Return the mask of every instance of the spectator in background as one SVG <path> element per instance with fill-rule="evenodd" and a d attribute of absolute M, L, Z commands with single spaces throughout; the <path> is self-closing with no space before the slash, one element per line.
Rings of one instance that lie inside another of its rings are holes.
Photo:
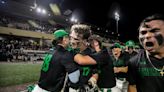
<path fill-rule="evenodd" d="M 138 53 L 141 49 L 139 45 L 135 45 L 134 50 L 135 51 Z"/>
<path fill-rule="evenodd" d="M 126 52 L 124 53 L 128 52 L 126 53 L 129 55 L 129 59 L 130 58 L 136 55 L 137 53 L 134 49 L 135 47 L 135 45 L 134 41 L 130 40 L 125 43 L 126 45 Z"/>

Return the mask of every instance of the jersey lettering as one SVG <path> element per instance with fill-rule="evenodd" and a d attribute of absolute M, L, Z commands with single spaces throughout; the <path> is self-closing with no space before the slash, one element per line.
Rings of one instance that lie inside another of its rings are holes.
<path fill-rule="evenodd" d="M 42 66 L 42 70 L 45 72 L 47 72 L 49 68 L 49 66 L 52 56 L 52 54 L 47 54 L 45 57 L 44 62 Z"/>
<path fill-rule="evenodd" d="M 147 66 L 146 61 L 147 60 L 141 60 L 139 63 L 141 67 L 140 66 L 138 70 L 139 72 L 139 73 L 142 77 L 147 76 L 160 76 L 160 72 L 156 70 L 153 68 Z"/>
<path fill-rule="evenodd" d="M 140 75 L 144 77 L 145 76 L 161 76 L 159 71 L 158 71 L 153 68 L 148 68 L 144 67 L 146 68 L 139 68 L 139 71 Z"/>
<path fill-rule="evenodd" d="M 88 67 L 84 67 L 82 69 L 83 71 L 82 75 L 84 76 L 88 76 L 89 72 L 90 72 L 90 68 Z"/>

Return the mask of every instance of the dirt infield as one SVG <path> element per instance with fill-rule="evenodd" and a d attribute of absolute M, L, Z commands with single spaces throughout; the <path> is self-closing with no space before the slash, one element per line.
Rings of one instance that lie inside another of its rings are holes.
<path fill-rule="evenodd" d="M 36 84 L 34 83 L 27 83 L 19 85 L 5 87 L 0 87 L 0 92 L 19 92 L 25 90 L 27 87 L 28 86 L 32 84 Z"/>

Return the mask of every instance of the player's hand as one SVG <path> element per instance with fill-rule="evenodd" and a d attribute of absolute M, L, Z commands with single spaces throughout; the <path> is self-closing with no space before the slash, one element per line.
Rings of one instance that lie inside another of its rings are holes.
<path fill-rule="evenodd" d="M 120 71 L 120 69 L 116 67 L 114 67 L 114 73 L 119 73 Z"/>
<path fill-rule="evenodd" d="M 93 77 L 91 77 L 88 82 L 89 85 L 92 85 L 92 87 L 96 86 L 97 82 L 97 80 Z"/>

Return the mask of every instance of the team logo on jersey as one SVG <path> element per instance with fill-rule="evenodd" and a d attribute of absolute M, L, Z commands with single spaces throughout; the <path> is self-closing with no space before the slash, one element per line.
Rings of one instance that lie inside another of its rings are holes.
<path fill-rule="evenodd" d="M 154 68 L 148 67 L 142 67 L 144 68 L 139 68 L 139 73 L 142 77 L 151 76 L 161 76 L 159 72 L 160 71 L 156 71 Z"/>
<path fill-rule="evenodd" d="M 149 76 L 161 76 L 159 71 L 156 70 L 150 66 L 146 63 L 146 60 L 143 60 L 139 62 L 139 70 L 138 68 L 139 73 L 142 77 Z"/>

